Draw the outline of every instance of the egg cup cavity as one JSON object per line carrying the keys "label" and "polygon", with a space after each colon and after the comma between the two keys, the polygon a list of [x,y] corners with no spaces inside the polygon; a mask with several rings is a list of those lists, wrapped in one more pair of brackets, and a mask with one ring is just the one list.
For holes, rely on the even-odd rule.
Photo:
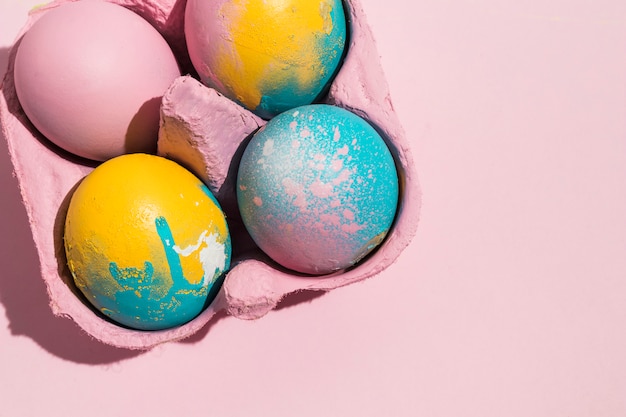
{"label": "egg cup cavity", "polygon": [[[386,141],[395,161],[399,178],[400,192],[395,220],[387,236],[377,249],[352,268],[319,277],[304,276],[281,268],[261,253],[246,237],[242,225],[237,225],[236,201],[228,201],[236,173],[237,159],[250,136],[265,122],[207,87],[199,86],[186,53],[183,31],[184,0],[117,0],[113,2],[129,8],[153,24],[171,45],[183,69],[190,74],[175,81],[163,100],[159,148],[159,152],[189,168],[205,181],[216,194],[229,219],[233,239],[233,263],[225,278],[221,289],[211,304],[193,320],[177,328],[155,331],[141,331],[125,328],[108,320],[93,309],[75,286],[65,262],[63,247],[63,220],[73,189],[94,168],[93,164],[70,156],[47,143],[30,123],[21,109],[15,93],[12,72],[16,49],[21,37],[43,12],[67,2],[59,0],[32,11],[10,54],[8,70],[1,85],[0,104],[0,124],[7,143],[40,260],[41,273],[49,294],[51,307],[54,315],[69,317],[90,336],[109,345],[131,349],[148,349],[159,344],[184,339],[199,331],[218,313],[226,313],[242,319],[257,319],[290,300],[301,300],[304,291],[326,291],[360,281],[377,274],[393,263],[408,244],[416,232],[421,202],[421,194],[415,166],[404,131],[394,111],[374,41],[359,0],[344,0],[349,31],[347,49],[342,65],[321,102],[345,108],[362,117],[375,127]],[[215,167],[187,152],[178,152],[172,141],[162,140],[164,125],[163,111],[167,98],[186,82],[201,94],[212,95],[210,107],[205,111],[220,109],[227,119],[239,124],[235,146],[219,155],[231,155],[219,163],[223,177],[212,185],[205,176],[216,171]],[[205,144],[192,144],[187,147],[192,150],[199,145],[209,154]],[[247,246],[237,249],[237,242]],[[175,118],[177,109],[169,115]]]}

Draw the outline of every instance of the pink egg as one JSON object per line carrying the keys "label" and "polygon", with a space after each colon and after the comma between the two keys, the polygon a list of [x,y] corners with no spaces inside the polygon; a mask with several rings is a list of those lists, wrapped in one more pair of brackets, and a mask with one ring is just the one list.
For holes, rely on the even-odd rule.
{"label": "pink egg", "polygon": [[159,125],[159,108],[162,95],[175,78],[180,75],[178,64],[167,42],[147,21],[124,7],[98,0],[84,0],[77,2],[64,4],[45,13],[23,37],[17,51],[14,72],[16,91],[21,105],[32,124],[48,139],[65,150],[82,157],[102,161],[126,153],[155,151]]}

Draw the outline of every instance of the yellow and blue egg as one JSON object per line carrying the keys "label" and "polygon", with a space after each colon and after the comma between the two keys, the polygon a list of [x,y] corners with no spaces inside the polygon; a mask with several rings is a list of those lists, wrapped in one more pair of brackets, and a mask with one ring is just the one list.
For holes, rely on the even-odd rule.
{"label": "yellow and blue egg", "polygon": [[251,139],[244,152],[239,166],[237,182],[237,198],[243,222],[254,241],[269,256],[284,267],[307,274],[320,275],[351,267],[377,247],[388,233],[395,217],[399,195],[399,180],[393,156],[384,139],[366,120],[347,110],[332,105],[319,104],[298,107],[273,118]]}
{"label": "yellow and blue egg", "polygon": [[216,199],[202,182],[190,172],[174,162],[158,156],[143,154],[128,154],[111,159],[99,166],[80,183],[71,198],[66,219],[64,239],[68,265],[77,287],[100,312],[114,321],[127,327],[144,330],[158,330],[178,326],[194,318],[214,299],[220,287],[224,273],[230,267],[231,243],[226,219]]}
{"label": "yellow and blue egg", "polygon": [[186,5],[185,34],[191,60],[203,82],[262,117],[268,119],[291,108],[312,103],[324,92],[341,65],[348,31],[342,0],[188,0]]}

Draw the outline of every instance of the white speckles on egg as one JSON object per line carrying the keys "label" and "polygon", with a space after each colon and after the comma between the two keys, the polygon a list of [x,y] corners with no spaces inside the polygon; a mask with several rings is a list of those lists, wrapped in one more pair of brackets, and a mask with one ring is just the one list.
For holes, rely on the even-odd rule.
{"label": "white speckles on egg", "polygon": [[272,154],[273,150],[274,141],[272,139],[268,139],[265,143],[263,147],[263,154],[264,156],[268,156]]}
{"label": "white speckles on egg", "polygon": [[[384,141],[367,122],[350,112],[330,105],[302,106],[295,111],[277,116],[255,135],[244,152],[238,174],[238,199],[243,221],[253,239],[275,261],[288,268],[309,274],[322,274],[349,267],[364,255],[363,248],[379,236],[385,236],[394,219],[398,196],[398,180],[393,159]],[[265,151],[271,142],[271,152]]]}

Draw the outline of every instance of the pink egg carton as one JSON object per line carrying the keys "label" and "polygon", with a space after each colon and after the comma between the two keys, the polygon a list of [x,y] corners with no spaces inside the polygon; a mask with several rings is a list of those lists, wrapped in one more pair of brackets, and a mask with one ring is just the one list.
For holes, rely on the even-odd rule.
{"label": "pink egg carton", "polygon": [[[46,284],[53,313],[58,316],[69,317],[91,336],[107,344],[132,349],[148,349],[161,343],[183,339],[197,332],[222,310],[240,319],[258,319],[276,307],[280,301],[291,294],[303,291],[326,291],[360,281],[380,273],[395,261],[412,239],[417,229],[421,203],[421,193],[415,166],[407,138],[394,110],[374,39],[358,0],[344,0],[349,22],[349,48],[341,68],[332,84],[324,102],[351,110],[373,124],[386,140],[397,164],[400,183],[400,200],[395,221],[386,239],[372,254],[350,269],[319,277],[304,276],[285,270],[264,256],[253,244],[238,220],[234,187],[238,157],[247,140],[265,121],[189,76],[179,77],[163,96],[159,137],[159,153],[184,165],[205,181],[220,201],[229,219],[234,251],[232,266],[218,295],[211,305],[192,321],[172,329],[148,332],[124,328],[98,315],[75,286],[65,261],[63,231],[65,215],[73,189],[81,179],[93,170],[94,166],[59,150],[48,142],[30,123],[19,104],[13,83],[13,63],[19,39],[43,13],[67,1],[59,0],[32,11],[10,54],[9,66],[0,89],[0,122],[19,183],[39,257],[42,277]],[[171,45],[184,71],[191,68],[185,45],[183,26],[185,0],[120,0],[114,2],[129,8],[153,24]]]}

